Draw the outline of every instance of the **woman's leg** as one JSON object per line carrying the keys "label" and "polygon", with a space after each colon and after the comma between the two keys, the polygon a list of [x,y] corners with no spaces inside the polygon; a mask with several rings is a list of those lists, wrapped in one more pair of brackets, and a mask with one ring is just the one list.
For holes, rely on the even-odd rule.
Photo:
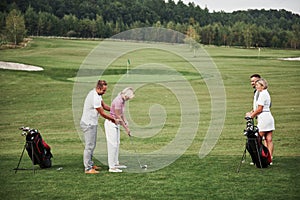
{"label": "woman's leg", "polygon": [[116,125],[110,121],[109,120],[105,120],[104,126],[105,124],[105,130],[107,142],[108,160],[109,169],[110,168],[115,168],[116,162],[116,158],[117,144],[118,146],[117,139],[117,133],[118,129]]}
{"label": "woman's leg", "polygon": [[118,128],[116,132],[117,133],[116,137],[117,135],[116,140],[117,142],[117,146],[115,154],[115,161],[116,165],[119,165],[119,153],[120,139],[120,128]]}
{"label": "woman's leg", "polygon": [[266,145],[270,153],[272,159],[273,157],[274,145],[272,139],[272,131],[267,132],[265,133],[265,137]]}

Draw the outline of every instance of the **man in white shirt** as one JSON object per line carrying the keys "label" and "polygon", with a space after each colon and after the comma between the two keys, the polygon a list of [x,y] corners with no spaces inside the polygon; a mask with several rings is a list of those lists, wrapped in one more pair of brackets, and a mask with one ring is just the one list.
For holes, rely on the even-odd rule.
{"label": "man in white shirt", "polygon": [[105,113],[105,110],[110,112],[110,106],[104,103],[102,99],[102,95],[105,94],[107,87],[107,83],[103,80],[99,80],[97,83],[96,88],[92,89],[87,95],[84,103],[83,112],[80,124],[82,130],[83,130],[85,141],[85,147],[83,156],[83,160],[86,174],[96,174],[100,172],[96,171],[101,168],[93,164],[92,158],[94,150],[96,146],[97,133],[98,119],[100,115],[106,119],[110,120],[114,123],[117,123],[117,120]]}
{"label": "man in white shirt", "polygon": [[[257,101],[259,96],[259,92],[256,89],[256,82],[262,77],[258,74],[254,74],[250,76],[250,81],[251,85],[253,88],[254,89],[253,94],[253,102],[252,111],[249,111],[252,113],[255,109],[256,111],[256,101]],[[254,165],[254,162],[250,162],[250,165]]]}
{"label": "man in white shirt", "polygon": [[252,110],[253,108],[252,112],[253,111],[256,109],[256,101],[258,100],[259,92],[257,91],[255,86],[257,81],[262,78],[261,77],[259,74],[254,74],[250,76],[250,80],[251,86],[252,86],[254,90],[253,102],[253,106]]}

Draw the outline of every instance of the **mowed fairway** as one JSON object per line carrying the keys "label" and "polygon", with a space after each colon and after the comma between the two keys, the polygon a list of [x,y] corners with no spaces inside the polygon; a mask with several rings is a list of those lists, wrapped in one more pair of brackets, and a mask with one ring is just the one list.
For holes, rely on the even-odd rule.
{"label": "mowed fairway", "polygon": [[[28,64],[43,67],[45,71],[35,72],[9,71],[0,69],[1,76],[0,83],[0,170],[1,184],[0,199],[259,199],[299,199],[300,158],[299,147],[300,87],[299,83],[300,71],[300,61],[284,61],[277,58],[300,57],[300,51],[292,50],[256,49],[250,49],[219,47],[204,47],[216,64],[221,74],[225,86],[226,96],[226,117],[222,133],[216,145],[209,155],[200,160],[198,154],[207,131],[211,115],[210,96],[205,83],[192,67],[182,68],[181,61],[171,55],[151,50],[136,52],[135,58],[131,55],[131,68],[136,64],[142,64],[144,55],[147,55],[147,60],[164,60],[185,76],[193,88],[198,98],[201,115],[196,136],[186,152],[172,164],[162,169],[149,173],[108,173],[106,164],[95,162],[104,169],[97,175],[86,175],[83,170],[82,155],[84,148],[74,124],[72,106],[73,81],[81,64],[92,49],[98,45],[99,41],[34,38],[26,48],[11,50],[0,50],[0,60]],[[275,119],[276,129],[273,140],[275,145],[274,165],[266,169],[258,169],[249,165],[250,159],[248,155],[238,174],[236,171],[242,156],[245,144],[245,138],[242,133],[245,126],[244,114],[251,109],[253,89],[250,87],[249,76],[254,73],[260,73],[269,83],[269,90],[272,100],[272,112]],[[146,152],[160,148],[170,142],[178,128],[180,120],[176,99],[170,90],[154,85],[137,91],[136,97],[130,105],[136,114],[131,117],[142,126],[150,122],[149,117],[141,114],[148,112],[151,104],[159,103],[166,108],[168,116],[164,129],[152,138],[135,140],[135,145]],[[40,171],[37,165],[35,174],[30,170],[14,171],[20,157],[25,140],[18,128],[24,125],[39,129],[47,143],[52,147],[53,159],[53,168]],[[118,77],[126,73],[126,56],[113,62],[104,75],[109,81],[109,88],[103,100],[110,104],[112,96],[112,89]],[[132,151],[128,138],[122,131],[121,147]],[[20,167],[31,168],[31,161],[25,153]],[[150,100],[142,94],[146,94],[156,98]],[[103,119],[99,119],[100,125],[103,126]],[[98,144],[97,148],[107,148]]]}

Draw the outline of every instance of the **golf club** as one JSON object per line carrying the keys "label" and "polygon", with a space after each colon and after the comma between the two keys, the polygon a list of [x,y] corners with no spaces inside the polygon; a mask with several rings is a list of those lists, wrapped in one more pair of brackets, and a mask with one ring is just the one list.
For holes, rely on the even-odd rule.
{"label": "golf club", "polygon": [[145,169],[147,169],[147,165],[141,165],[141,163],[138,156],[136,149],[136,148],[133,144],[132,140],[132,136],[131,135],[129,136],[131,145],[135,148],[134,149],[138,162],[140,166],[140,168]]}
{"label": "golf club", "polygon": [[[136,148],[133,144],[132,139],[132,135],[129,135],[131,145],[134,147],[134,151],[136,155],[137,159],[141,169],[147,169],[147,165],[141,165],[141,163],[137,154]],[[120,120],[124,123],[125,123],[122,119]]]}

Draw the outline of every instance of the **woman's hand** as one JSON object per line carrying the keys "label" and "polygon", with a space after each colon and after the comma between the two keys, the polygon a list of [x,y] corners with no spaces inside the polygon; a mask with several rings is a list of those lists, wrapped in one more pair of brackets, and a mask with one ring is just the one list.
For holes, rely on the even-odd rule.
{"label": "woman's hand", "polygon": [[251,116],[252,112],[251,110],[251,112],[247,112],[245,115],[245,117],[248,117],[253,118]]}
{"label": "woman's hand", "polygon": [[130,136],[131,136],[131,132],[130,132],[129,128],[126,128],[127,135]]}
{"label": "woman's hand", "polygon": [[120,124],[120,120],[116,118],[115,117],[114,122],[116,125]]}

